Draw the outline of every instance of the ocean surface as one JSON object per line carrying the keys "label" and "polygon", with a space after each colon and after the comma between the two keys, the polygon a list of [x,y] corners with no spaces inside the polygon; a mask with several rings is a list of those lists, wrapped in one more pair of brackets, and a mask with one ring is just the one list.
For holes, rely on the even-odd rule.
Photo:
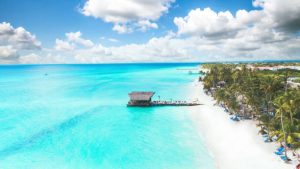
{"label": "ocean surface", "polygon": [[128,101],[128,93],[132,91],[155,91],[154,100],[158,100],[159,95],[161,100],[193,100],[189,95],[190,91],[189,85],[197,76],[188,74],[188,70],[180,70],[184,68],[192,68],[198,66],[194,64],[108,64],[103,65],[22,65],[0,66],[0,169],[132,169],[214,169],[214,162],[190,118],[188,107],[162,107],[140,108],[128,108],[126,105]]}

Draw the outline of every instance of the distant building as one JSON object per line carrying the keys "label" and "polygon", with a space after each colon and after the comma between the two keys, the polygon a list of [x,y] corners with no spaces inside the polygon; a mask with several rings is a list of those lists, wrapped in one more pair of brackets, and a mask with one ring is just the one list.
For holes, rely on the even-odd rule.
{"label": "distant building", "polygon": [[300,88],[300,83],[294,81],[299,78],[297,77],[289,77],[287,81],[288,85],[290,86],[288,87],[295,88]]}
{"label": "distant building", "polygon": [[204,67],[200,66],[199,71],[205,73],[206,74],[210,72],[210,69],[202,68]]}
{"label": "distant building", "polygon": [[151,102],[152,96],[156,93],[154,92],[131,92],[130,94],[129,92],[130,101],[128,102],[128,106],[151,106]]}
{"label": "distant building", "polygon": [[256,67],[252,65],[248,64],[247,67],[248,69],[255,70],[253,69],[262,70],[267,70],[276,71],[282,69],[289,69],[300,70],[300,66],[262,66]]}
{"label": "distant building", "polygon": [[217,84],[217,86],[222,88],[225,87],[226,83],[225,81],[219,81]]}

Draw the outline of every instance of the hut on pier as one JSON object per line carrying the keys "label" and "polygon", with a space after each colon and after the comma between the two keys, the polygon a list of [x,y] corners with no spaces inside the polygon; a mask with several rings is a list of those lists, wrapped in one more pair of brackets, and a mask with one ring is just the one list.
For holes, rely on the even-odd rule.
{"label": "hut on pier", "polygon": [[130,100],[127,105],[128,106],[151,106],[151,102],[152,96],[156,93],[154,92],[133,92],[129,93]]}

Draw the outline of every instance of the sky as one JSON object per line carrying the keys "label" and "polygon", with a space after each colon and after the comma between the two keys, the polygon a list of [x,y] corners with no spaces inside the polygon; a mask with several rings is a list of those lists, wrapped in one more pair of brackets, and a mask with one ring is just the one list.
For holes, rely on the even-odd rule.
{"label": "sky", "polygon": [[277,60],[300,60],[300,0],[294,0],[182,0],[74,0],[70,1],[52,0],[0,0],[0,64],[53,64],[76,63],[111,63],[144,62],[193,62],[216,61]]}

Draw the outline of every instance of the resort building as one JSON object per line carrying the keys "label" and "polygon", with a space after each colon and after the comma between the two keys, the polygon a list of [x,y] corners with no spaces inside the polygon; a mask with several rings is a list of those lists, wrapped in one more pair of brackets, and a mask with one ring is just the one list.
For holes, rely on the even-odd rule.
{"label": "resort building", "polygon": [[259,66],[257,67],[253,65],[249,64],[247,66],[248,69],[255,70],[255,69],[260,70],[268,70],[275,71],[283,69],[287,69],[300,70],[300,66]]}
{"label": "resort building", "polygon": [[226,82],[224,81],[221,81],[217,82],[217,87],[222,88],[224,88],[226,84]]}
{"label": "resort building", "polygon": [[297,77],[289,77],[287,81],[287,82],[289,86],[289,87],[296,88],[300,88],[300,83],[295,80],[300,79]]}

